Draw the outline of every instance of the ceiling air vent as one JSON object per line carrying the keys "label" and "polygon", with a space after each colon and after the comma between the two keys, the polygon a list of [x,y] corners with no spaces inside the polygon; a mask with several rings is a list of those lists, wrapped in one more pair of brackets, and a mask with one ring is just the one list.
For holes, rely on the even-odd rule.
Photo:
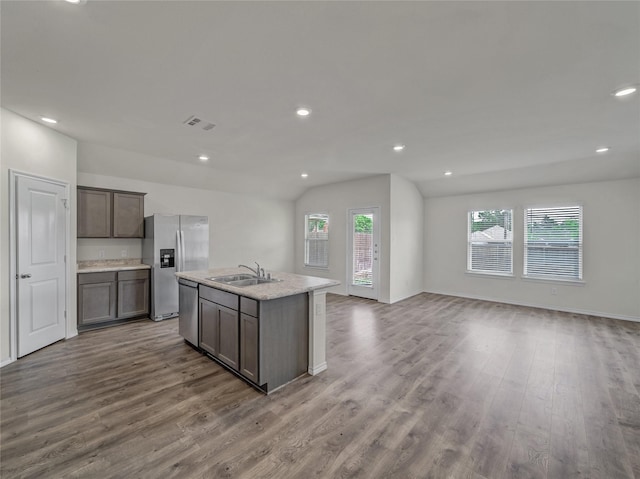
{"label": "ceiling air vent", "polygon": [[215,126],[215,124],[202,119],[194,115],[192,115],[186,119],[183,123],[188,126],[194,127],[198,127],[206,131],[212,130]]}

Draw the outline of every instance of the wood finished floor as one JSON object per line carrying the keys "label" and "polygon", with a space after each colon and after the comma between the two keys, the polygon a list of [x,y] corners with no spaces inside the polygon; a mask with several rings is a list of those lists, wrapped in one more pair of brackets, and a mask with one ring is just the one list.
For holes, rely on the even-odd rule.
{"label": "wood finished floor", "polygon": [[364,478],[640,478],[640,324],[431,294],[422,294],[390,306],[362,299],[328,295],[328,370],[315,377],[305,377],[266,397],[187,346],[177,334],[177,320],[140,322],[87,333],[44,349],[1,369],[0,476],[4,478]]}

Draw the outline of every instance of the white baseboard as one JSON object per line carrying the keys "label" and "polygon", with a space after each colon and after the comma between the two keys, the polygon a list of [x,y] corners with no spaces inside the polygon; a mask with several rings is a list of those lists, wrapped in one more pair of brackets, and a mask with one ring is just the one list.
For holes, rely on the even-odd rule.
{"label": "white baseboard", "polygon": [[530,307],[549,310],[592,316],[615,319],[636,322],[640,322],[640,317],[621,315],[611,313],[571,308],[551,307],[531,303],[512,301],[482,296],[471,295],[454,292],[437,291],[424,291],[428,293],[438,294],[478,300],[495,302],[520,306]]}
{"label": "white baseboard", "polygon": [[326,362],[324,362],[314,367],[309,367],[308,370],[308,374],[313,376],[318,374],[326,370],[328,366]]}
{"label": "white baseboard", "polygon": [[14,362],[16,360],[13,358],[7,358],[7,359],[1,362],[0,363],[0,368],[4,367],[5,366]]}

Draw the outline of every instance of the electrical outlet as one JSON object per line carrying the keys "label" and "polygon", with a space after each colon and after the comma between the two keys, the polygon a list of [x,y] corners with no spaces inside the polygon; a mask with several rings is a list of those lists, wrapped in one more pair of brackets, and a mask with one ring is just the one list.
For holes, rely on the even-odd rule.
{"label": "electrical outlet", "polygon": [[103,250],[99,250],[98,255],[99,253],[99,258],[105,258],[105,251]]}
{"label": "electrical outlet", "polygon": [[128,250],[124,249],[122,250],[121,251],[121,257],[125,258],[128,257]]}
{"label": "electrical outlet", "polygon": [[556,287],[552,287],[551,290],[551,295],[557,295],[557,289]]}

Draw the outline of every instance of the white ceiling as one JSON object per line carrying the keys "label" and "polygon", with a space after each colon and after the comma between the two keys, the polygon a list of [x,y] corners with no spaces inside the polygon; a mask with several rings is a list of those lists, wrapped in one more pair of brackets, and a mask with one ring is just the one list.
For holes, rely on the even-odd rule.
{"label": "white ceiling", "polygon": [[[125,150],[137,155],[171,161],[179,170],[184,163],[195,165],[192,171],[205,171],[196,156],[206,152],[210,157],[205,175],[193,175],[194,185],[232,191],[244,188],[262,194],[293,200],[310,186],[384,173],[398,174],[415,182],[425,196],[439,195],[640,176],[640,94],[620,101],[610,94],[618,86],[640,83],[640,2],[586,2],[338,2],[89,1],[78,7],[62,1],[1,1],[1,98],[3,107],[37,121],[42,114],[61,120],[54,128],[84,143]],[[127,170],[90,160],[92,172],[139,177],[145,168]],[[193,113],[217,125],[209,132],[186,126],[182,122]],[[310,106],[313,115],[303,120],[294,114],[298,105]],[[607,155],[597,155],[594,150],[603,144],[613,148]],[[392,151],[395,142],[408,145],[400,155]],[[173,180],[168,167],[165,182]]]}

